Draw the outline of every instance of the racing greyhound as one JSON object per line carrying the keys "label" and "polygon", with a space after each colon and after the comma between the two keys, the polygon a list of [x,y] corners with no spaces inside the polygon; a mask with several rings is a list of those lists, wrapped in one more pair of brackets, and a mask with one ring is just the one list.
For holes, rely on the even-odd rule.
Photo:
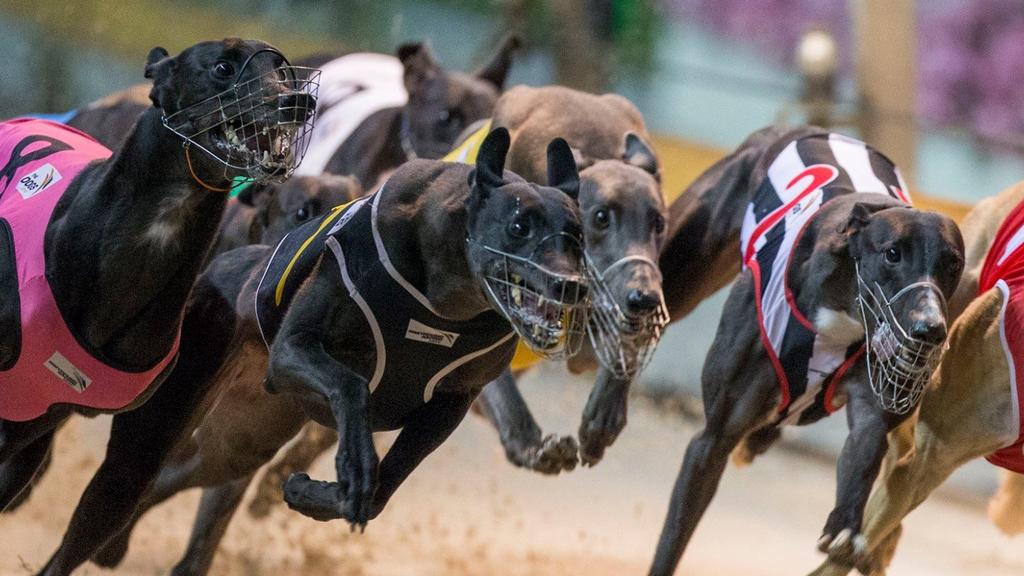
{"label": "racing greyhound", "polygon": [[[989,506],[989,514],[1006,533],[1021,533],[1022,483],[1024,476],[1020,416],[1021,350],[1020,335],[1019,273],[1023,269],[1019,239],[1024,221],[1024,184],[1018,184],[981,202],[965,217],[963,227],[967,250],[966,268],[950,308],[958,316],[951,329],[949,344],[924,396],[914,426],[902,426],[898,432],[911,434],[903,450],[891,445],[880,484],[868,502],[864,522],[869,552],[856,565],[865,574],[884,576],[901,534],[900,522],[955,470],[974,458],[985,457],[1005,470],[1003,484]],[[816,576],[845,576],[853,564],[829,560],[812,573]]]}
{"label": "racing greyhound", "polygon": [[809,424],[846,405],[851,430],[839,460],[836,505],[825,525],[818,547],[837,560],[859,558],[866,548],[860,525],[864,504],[885,453],[885,434],[905,419],[916,406],[946,335],[946,299],[954,293],[963,265],[963,243],[957,226],[947,217],[910,208],[900,173],[888,159],[862,142],[814,128],[768,129],[757,133],[711,171],[722,178],[721,186],[741,186],[728,195],[749,198],[740,233],[743,270],[729,295],[701,377],[707,425],[689,444],[672,496],[650,575],[672,575],[687,543],[714,494],[730,453],[742,464],[768,449],[786,424]]}
{"label": "racing greyhound", "polygon": [[[340,518],[361,527],[378,514],[407,475],[453,431],[482,387],[508,364],[519,336],[545,354],[568,354],[583,341],[586,308],[581,229],[576,202],[580,185],[571,151],[562,139],[549,145],[549,187],[535,186],[502,169],[510,141],[506,129],[496,129],[483,143],[475,166],[417,159],[403,166],[375,193],[291,232],[277,247],[247,247],[218,256],[197,283],[182,338],[194,347],[183,351],[177,366],[154,399],[198,383],[211,390],[191,424],[148,440],[180,444],[137,513],[188,487],[208,486],[188,553],[175,574],[204,573],[251,475],[311,417],[341,430],[336,482],[317,482],[300,473],[287,480],[284,497],[291,507],[320,520]],[[371,431],[402,429],[378,468]],[[91,528],[109,539],[120,526],[94,521]],[[108,565],[120,559],[112,547],[97,559]],[[131,525],[118,536],[124,554]],[[168,415],[154,411],[148,417],[164,421]],[[245,411],[247,419],[224,417]]]}
{"label": "racing greyhound", "polygon": [[[521,345],[508,371],[484,389],[474,407],[495,425],[510,463],[550,475],[574,469],[581,457],[588,464],[595,464],[625,425],[627,396],[631,381],[646,364],[659,339],[662,326],[667,321],[656,260],[665,240],[667,213],[660,183],[658,163],[641,114],[632,103],[617,94],[594,95],[558,86],[536,87],[516,86],[505,93],[497,102],[492,123],[510,129],[513,144],[509,154],[510,170],[537,182],[545,177],[544,145],[557,136],[564,137],[573,148],[581,180],[580,201],[593,298],[591,328],[594,342],[568,361],[575,372],[598,368],[597,382],[585,409],[579,433],[582,450],[573,436],[544,435],[516,385],[515,376],[536,364],[540,358]],[[330,431],[311,423],[265,472],[248,510],[257,517],[265,515],[280,498],[280,485],[293,471],[306,469],[338,439]],[[446,159],[471,162],[490,124],[469,135]]]}
{"label": "racing greyhound", "polygon": [[[263,42],[228,39],[197,44],[172,59],[162,47],[151,50],[144,73],[153,80],[152,107],[140,117],[135,130],[115,156],[85,134],[62,125],[38,120],[15,120],[0,125],[0,146],[5,161],[0,173],[1,254],[0,272],[0,386],[0,509],[5,508],[28,484],[47,453],[56,427],[73,412],[92,414],[126,411],[146,401],[174,364],[184,303],[212,242],[225,204],[224,185],[237,175],[262,180],[287,177],[302,157],[301,143],[311,125],[315,106],[315,78],[290,65],[281,53]],[[135,440],[146,428],[128,411],[115,415],[110,447],[123,453],[142,469],[158,464],[163,454]],[[78,524],[41,573],[68,574],[100,544],[87,522]],[[102,504],[112,519],[132,512],[113,497]],[[133,485],[131,471],[118,471],[117,478]],[[194,391],[186,388],[178,402]]]}

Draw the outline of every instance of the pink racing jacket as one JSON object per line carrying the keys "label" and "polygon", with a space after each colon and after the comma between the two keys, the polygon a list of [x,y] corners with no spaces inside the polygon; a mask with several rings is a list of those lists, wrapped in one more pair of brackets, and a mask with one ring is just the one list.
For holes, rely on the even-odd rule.
{"label": "pink racing jacket", "polygon": [[979,279],[979,295],[996,286],[1002,292],[1003,300],[999,324],[1001,340],[1010,371],[1010,392],[1013,398],[1015,410],[1015,418],[1018,429],[1015,442],[986,457],[991,463],[1018,473],[1024,473],[1024,430],[1021,426],[1024,398],[1024,201],[1015,207],[1002,223],[986,256]]}
{"label": "pink racing jacket", "polygon": [[[91,162],[110,157],[111,151],[78,130],[46,120],[19,119],[0,123],[0,285],[5,287],[0,297],[8,301],[18,297],[18,318],[0,318],[0,330],[11,331],[20,326],[20,342],[11,358],[5,359],[0,367],[0,419],[18,421],[35,420],[55,404],[68,404],[110,411],[125,408],[143,393],[177,355],[178,341],[161,361],[147,371],[133,372],[115,368],[98,359],[79,342],[69,329],[54,298],[46,273],[44,235],[55,207],[74,178]],[[11,294],[15,276],[17,294]]]}

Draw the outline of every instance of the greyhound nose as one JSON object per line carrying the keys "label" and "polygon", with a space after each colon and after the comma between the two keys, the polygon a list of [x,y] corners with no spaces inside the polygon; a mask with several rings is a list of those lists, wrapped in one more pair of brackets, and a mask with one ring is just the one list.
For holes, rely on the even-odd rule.
{"label": "greyhound nose", "polygon": [[281,113],[283,122],[304,122],[316,107],[316,98],[311,94],[303,92],[293,92],[278,96],[278,109]]}
{"label": "greyhound nose", "polygon": [[627,295],[627,304],[630,311],[636,313],[646,313],[655,309],[660,303],[660,299],[656,293],[643,291],[639,289],[631,289]]}
{"label": "greyhound nose", "polygon": [[947,333],[946,323],[944,321],[930,322],[919,320],[913,324],[911,331],[911,336],[917,339],[933,344],[941,343],[946,337]]}

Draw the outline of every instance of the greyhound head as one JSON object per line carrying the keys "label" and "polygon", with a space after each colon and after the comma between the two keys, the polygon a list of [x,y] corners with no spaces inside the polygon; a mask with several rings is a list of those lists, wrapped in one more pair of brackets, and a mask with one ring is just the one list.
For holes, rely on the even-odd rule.
{"label": "greyhound head", "polygon": [[664,302],[657,259],[665,240],[667,209],[659,184],[649,167],[656,166],[653,153],[633,132],[626,135],[626,149],[645,159],[642,164],[610,160],[597,161],[581,172],[582,185],[580,200],[583,222],[592,310],[588,327],[594,349],[603,365],[619,378],[632,379],[648,362],[668,320]]}
{"label": "greyhound head", "polygon": [[362,188],[355,178],[330,174],[325,174],[320,176],[296,176],[281,184],[264,185],[248,194],[239,195],[239,201],[257,208],[255,224],[261,228],[260,243],[274,245],[290,231],[306,221],[321,216],[334,207],[362,196]]}
{"label": "greyhound head", "polygon": [[917,210],[886,197],[882,202],[856,202],[850,208],[840,227],[832,249],[852,259],[855,305],[865,330],[869,378],[883,409],[899,414],[906,413],[915,407],[939,355],[940,348],[947,335],[947,301],[956,289],[964,265],[964,245],[959,229],[951,219],[937,213]]}
{"label": "greyhound head", "polygon": [[490,133],[481,146],[476,165],[469,178],[471,192],[467,207],[467,258],[471,270],[480,281],[494,308],[504,315],[527,344],[544,356],[558,358],[575,353],[582,342],[587,304],[582,243],[582,232],[577,203],[580,183],[571,151],[564,140],[554,139],[548,147],[549,169],[549,186],[536,186],[503,169],[510,142],[508,131],[499,127]]}
{"label": "greyhound head", "polygon": [[164,48],[153,48],[148,57],[144,75],[154,81],[149,99],[163,112],[164,124],[186,142],[186,150],[194,146],[206,153],[190,155],[189,162],[199,164],[204,174],[216,174],[222,179],[243,175],[259,179],[287,177],[301,159],[314,113],[318,71],[290,66],[286,58],[276,49],[265,43],[252,40],[226,39],[196,44],[172,59]]}
{"label": "greyhound head", "polygon": [[474,74],[467,74],[446,71],[438,65],[427,45],[420,43],[403,44],[396,52],[404,67],[404,82],[409,97],[402,117],[402,145],[408,157],[440,158],[449,152],[461,134],[475,122],[490,117],[499,94],[502,90],[511,62],[512,53],[521,45],[517,37],[509,36],[502,43],[489,63]]}

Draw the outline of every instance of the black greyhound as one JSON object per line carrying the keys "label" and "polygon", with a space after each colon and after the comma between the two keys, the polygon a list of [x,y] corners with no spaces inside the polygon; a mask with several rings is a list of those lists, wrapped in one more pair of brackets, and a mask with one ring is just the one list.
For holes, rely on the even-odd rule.
{"label": "black greyhound", "polygon": [[[772,128],[757,133],[698,181],[704,194],[746,199],[751,205],[741,219],[746,267],[730,293],[701,377],[707,425],[690,443],[675,488],[650,574],[671,575],[711,498],[732,451],[742,463],[767,450],[785,423],[810,424],[846,403],[851,432],[840,455],[836,505],[827,521],[818,547],[834,558],[851,559],[865,553],[860,533],[864,504],[885,453],[886,434],[912,412],[946,333],[945,298],[954,292],[963,264],[963,243],[956,225],[944,216],[907,207],[901,179],[889,160],[862,143],[814,128],[784,129]],[[682,258],[666,252],[661,260]]]}
{"label": "black greyhound", "polygon": [[[616,94],[593,95],[558,86],[536,87],[516,86],[501,96],[496,104],[493,125],[509,128],[513,141],[509,154],[509,169],[534,182],[545,178],[545,144],[555,137],[564,137],[573,149],[581,179],[580,203],[593,297],[592,322],[600,331],[594,340],[607,355],[599,365],[593,346],[586,346],[568,362],[574,372],[598,368],[597,380],[579,426],[579,445],[574,437],[543,433],[517,387],[516,376],[541,360],[520,346],[510,368],[484,390],[473,408],[486,416],[496,428],[510,463],[550,475],[574,469],[581,458],[589,466],[597,463],[625,425],[629,386],[657,343],[664,317],[661,280],[656,261],[666,238],[666,208],[659,181],[659,167],[641,114],[631,102]],[[280,497],[280,484],[293,471],[306,469],[318,455],[328,450],[337,439],[330,431],[311,423],[264,474],[249,512],[262,517]],[[470,158],[487,127],[469,137],[448,158]]]}
{"label": "black greyhound", "polygon": [[[247,247],[218,256],[197,283],[182,338],[191,348],[183,350],[177,366],[151,402],[139,409],[155,421],[167,421],[167,403],[177,411],[176,389],[198,385],[211,391],[199,407],[199,399],[184,410],[195,414],[193,423],[148,440],[179,445],[135,515],[185,488],[207,486],[187,556],[175,569],[174,574],[204,573],[250,478],[311,417],[342,431],[337,463],[338,482],[314,482],[301,473],[288,480],[285,497],[292,507],[318,519],[342,518],[360,527],[378,514],[406,476],[456,428],[482,387],[506,367],[516,346],[513,329],[539,349],[561,348],[584,319],[572,317],[585,305],[580,222],[576,205],[579,183],[571,151],[562,139],[551,142],[548,187],[535,186],[502,169],[509,144],[508,132],[498,128],[485,140],[475,167],[420,159],[401,166],[378,192],[297,229],[276,248]],[[95,511],[88,525],[105,540],[122,528],[99,515],[109,494],[89,493],[82,505]],[[371,431],[401,428],[400,435],[378,466]],[[104,565],[116,564],[127,549],[131,524],[96,559]],[[126,495],[122,489],[115,498],[137,502],[141,489]],[[260,388],[265,369],[267,392]],[[269,355],[261,335],[272,344]]]}
{"label": "black greyhound", "polygon": [[[503,88],[515,52],[521,44],[517,36],[509,36],[502,41],[489,61],[473,74],[448,71],[440,66],[425,43],[405,43],[396,50],[397,59],[383,54],[321,55],[298,60],[296,65],[324,68],[318,113],[327,121],[318,123],[307,159],[297,173],[301,175],[315,175],[325,172],[355,176],[365,189],[373,187],[380,178],[411,158],[440,158],[450,150],[460,135],[474,123],[491,115],[495,102]],[[85,132],[115,150],[147,106],[148,85],[139,85],[99,99],[78,111],[67,123]],[[373,97],[372,90],[376,88],[363,74],[380,74],[372,67],[399,68],[392,84],[383,88],[398,97],[393,105],[377,105],[369,116],[355,120],[355,125],[341,143],[328,144],[329,149],[317,152],[318,139],[330,132],[332,114],[347,115],[346,104],[356,95]],[[366,56],[373,59],[369,71],[352,62]]]}
{"label": "black greyhound", "polygon": [[[153,80],[152,107],[142,115],[121,150],[108,160],[90,164],[70,179],[46,227],[41,247],[52,296],[72,336],[96,362],[116,372],[141,374],[169,358],[177,342],[185,302],[216,233],[226,196],[210,189],[224,186],[238,175],[265,177],[290,172],[301,158],[291,138],[311,120],[316,101],[303,83],[279,52],[263,42],[231,39],[197,44],[172,59],[163,48],[154,48],[147,59],[146,76]],[[138,397],[120,405],[84,408],[66,402],[50,406],[43,415],[23,421],[0,419],[0,509],[6,508],[29,482],[48,452],[56,427],[71,414],[127,410],[148,398],[166,375],[166,371],[141,382]],[[136,441],[145,428],[130,410],[115,415],[110,448],[138,464],[137,470],[154,469],[164,455]],[[89,526],[78,524],[41,573],[68,574],[100,545]],[[0,358],[18,358],[18,350],[44,349],[49,342],[11,342],[10,335],[19,331],[7,327],[0,348]],[[54,362],[52,372],[70,383],[81,384],[82,391],[106,389],[105,381],[90,382]],[[116,519],[132,512],[116,498],[103,502],[104,511]],[[133,473],[116,464],[114,483],[133,485]],[[22,178],[15,163],[10,164],[22,187],[39,182],[34,173]],[[54,158],[69,146],[51,138],[50,152]],[[19,301],[5,276],[5,304]],[[18,387],[0,370],[0,384]],[[43,149],[25,155],[25,161],[38,159]],[[266,151],[258,160],[253,147]],[[51,174],[44,187],[57,181]],[[43,386],[43,380],[33,380],[33,386]],[[5,412],[18,407],[8,403]],[[186,398],[194,390],[181,391]]]}

